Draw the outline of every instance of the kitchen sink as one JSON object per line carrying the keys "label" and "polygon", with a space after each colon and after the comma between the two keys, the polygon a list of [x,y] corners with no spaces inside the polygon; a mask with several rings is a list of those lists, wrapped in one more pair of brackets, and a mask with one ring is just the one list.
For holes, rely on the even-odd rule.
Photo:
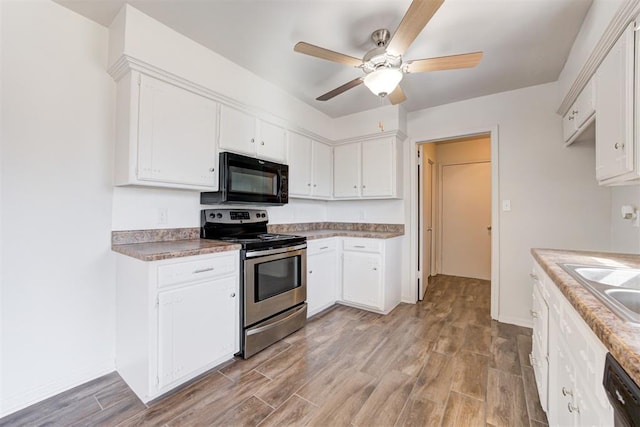
{"label": "kitchen sink", "polygon": [[595,296],[617,315],[626,321],[640,326],[640,269],[635,269],[558,263],[558,265],[575,279]]}

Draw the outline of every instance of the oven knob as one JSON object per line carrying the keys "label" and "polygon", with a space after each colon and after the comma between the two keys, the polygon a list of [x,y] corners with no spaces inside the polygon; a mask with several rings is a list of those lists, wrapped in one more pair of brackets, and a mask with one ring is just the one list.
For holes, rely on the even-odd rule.
{"label": "oven knob", "polygon": [[256,213],[256,218],[260,218],[261,217],[260,213]]}
{"label": "oven knob", "polygon": [[263,212],[261,215],[262,218],[265,218],[266,216],[265,212],[264,214]]}
{"label": "oven knob", "polygon": [[211,218],[215,218],[215,214],[214,213],[210,213],[209,216]]}
{"label": "oven knob", "polygon": [[216,216],[218,219],[222,218],[222,214],[221,213],[217,213]]}

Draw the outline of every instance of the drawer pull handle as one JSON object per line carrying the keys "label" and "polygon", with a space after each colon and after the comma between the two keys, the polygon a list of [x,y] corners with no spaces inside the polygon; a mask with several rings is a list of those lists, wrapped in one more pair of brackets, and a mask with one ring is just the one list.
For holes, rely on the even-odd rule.
{"label": "drawer pull handle", "polygon": [[529,273],[529,275],[532,279],[537,280],[538,280],[538,276],[537,275],[533,273]]}
{"label": "drawer pull handle", "polygon": [[322,250],[327,249],[330,247],[326,246],[321,247],[318,249]]}
{"label": "drawer pull handle", "polygon": [[571,390],[567,389],[564,387],[562,387],[562,392],[563,396],[573,396],[573,392]]}
{"label": "drawer pull handle", "polygon": [[309,274],[312,274],[314,272],[311,270],[310,269]]}
{"label": "drawer pull handle", "polygon": [[197,274],[212,271],[216,269],[214,267],[210,267],[208,268],[207,268],[196,270],[192,273],[194,274]]}
{"label": "drawer pull handle", "polygon": [[354,245],[355,248],[365,248],[365,246],[363,245]]}
{"label": "drawer pull handle", "polygon": [[569,402],[568,405],[568,411],[571,413],[575,412],[579,413],[579,407],[577,406],[573,406],[571,402]]}

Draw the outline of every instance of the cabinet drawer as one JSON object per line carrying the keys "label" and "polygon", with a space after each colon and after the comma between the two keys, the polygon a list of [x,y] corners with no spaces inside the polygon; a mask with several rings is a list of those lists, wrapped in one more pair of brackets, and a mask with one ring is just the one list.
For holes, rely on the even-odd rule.
{"label": "cabinet drawer", "polygon": [[343,241],[343,250],[350,251],[370,252],[375,253],[382,253],[382,242],[376,239],[364,239],[344,238]]}
{"label": "cabinet drawer", "polygon": [[307,244],[307,256],[325,252],[336,250],[337,245],[335,240],[337,239],[331,238],[329,239],[323,239],[308,241]]}
{"label": "cabinet drawer", "polygon": [[233,273],[237,271],[238,259],[237,251],[226,255],[217,256],[210,258],[167,264],[158,267],[158,287],[160,288],[179,283],[200,280]]}

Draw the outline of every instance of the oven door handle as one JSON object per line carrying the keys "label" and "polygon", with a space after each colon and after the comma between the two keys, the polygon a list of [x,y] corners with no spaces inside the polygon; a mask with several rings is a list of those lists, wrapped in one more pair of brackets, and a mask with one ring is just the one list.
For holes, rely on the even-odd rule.
{"label": "oven door handle", "polygon": [[306,305],[304,304],[299,307],[293,312],[284,318],[278,320],[260,327],[253,329],[248,329],[246,333],[248,336],[261,333],[270,329],[274,328],[283,323],[289,320],[297,315],[302,311],[306,309]]}
{"label": "oven door handle", "polygon": [[246,258],[251,258],[261,256],[271,255],[274,254],[285,253],[302,249],[304,249],[308,246],[304,243],[299,245],[281,248],[268,250],[261,250],[247,251],[245,255]]}

